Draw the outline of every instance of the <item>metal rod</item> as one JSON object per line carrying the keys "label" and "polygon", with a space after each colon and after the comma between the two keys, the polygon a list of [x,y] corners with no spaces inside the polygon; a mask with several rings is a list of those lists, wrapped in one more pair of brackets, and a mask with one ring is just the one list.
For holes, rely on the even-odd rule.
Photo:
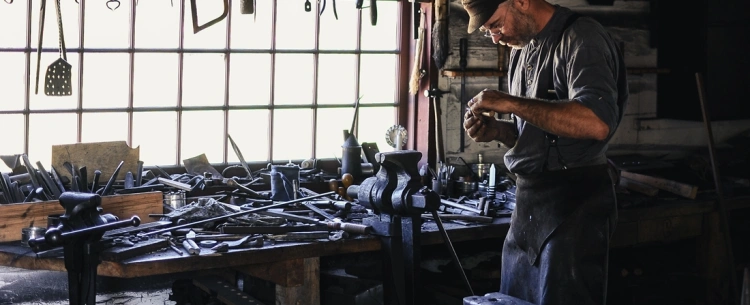
{"label": "metal rod", "polygon": [[447,233],[444,227],[439,215],[436,211],[432,211],[432,216],[434,220],[437,225],[438,229],[442,235],[445,243],[449,251],[452,256],[455,265],[461,275],[464,282],[470,294],[468,295],[474,295],[474,293],[470,283],[466,275],[458,257]]}
{"label": "metal rod", "polygon": [[468,211],[479,214],[483,213],[482,212],[481,210],[474,208],[468,207],[464,205],[457,203],[455,203],[445,199],[441,199],[441,203],[444,205],[451,207],[460,209]]}
{"label": "metal rod", "polygon": [[[708,139],[708,147],[712,170],[713,178],[715,185],[717,196],[717,203],[724,240],[728,260],[727,261],[732,292],[731,296],[737,296],[740,292],[738,288],[738,281],[737,277],[734,273],[735,266],[730,233],[729,222],[726,205],[723,198],[723,193],[719,171],[716,161],[714,141],[710,119],[705,104],[705,95],[702,75],[696,72],[696,79],[698,90],[700,103],[703,119],[707,133]],[[737,304],[739,299],[735,300]]]}
{"label": "metal rod", "polygon": [[273,204],[266,206],[248,210],[238,212],[216,217],[202,220],[190,223],[183,224],[159,230],[144,233],[144,235],[150,235],[157,234],[183,228],[214,221],[226,219],[232,217],[240,216],[244,215],[258,212],[280,207],[299,202],[301,202],[316,198],[318,198],[335,194],[335,192],[332,191],[312,196],[311,196],[294,200]]}

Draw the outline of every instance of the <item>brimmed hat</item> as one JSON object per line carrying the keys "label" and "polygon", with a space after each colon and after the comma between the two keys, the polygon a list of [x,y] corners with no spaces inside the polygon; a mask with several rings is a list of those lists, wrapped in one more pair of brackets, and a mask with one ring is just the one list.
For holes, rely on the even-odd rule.
{"label": "brimmed hat", "polygon": [[472,33],[487,22],[494,13],[499,5],[506,0],[462,0],[462,4],[469,16],[468,33]]}

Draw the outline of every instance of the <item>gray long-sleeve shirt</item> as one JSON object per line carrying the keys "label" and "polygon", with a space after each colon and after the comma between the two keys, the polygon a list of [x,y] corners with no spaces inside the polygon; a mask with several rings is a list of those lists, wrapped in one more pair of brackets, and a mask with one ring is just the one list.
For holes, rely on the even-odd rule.
{"label": "gray long-sleeve shirt", "polygon": [[[569,168],[606,163],[607,143],[616,129],[622,115],[622,109],[617,105],[624,105],[628,97],[627,83],[622,56],[616,42],[601,24],[589,17],[580,17],[565,30],[558,47],[557,42],[566,20],[573,13],[570,9],[556,5],[555,13],[541,32],[525,48],[512,50],[509,78],[509,94],[548,100],[572,100],[588,107],[610,128],[610,135],[605,141],[573,139],[560,137],[557,142],[558,147],[549,149],[549,142],[545,136],[545,132],[520,118],[515,116],[518,133],[516,145],[505,154],[505,164],[510,171],[517,174],[530,174],[545,171],[545,160],[548,160],[547,170],[558,170],[562,168],[561,160]],[[552,88],[550,82],[554,83],[555,98],[549,99],[548,90]]]}

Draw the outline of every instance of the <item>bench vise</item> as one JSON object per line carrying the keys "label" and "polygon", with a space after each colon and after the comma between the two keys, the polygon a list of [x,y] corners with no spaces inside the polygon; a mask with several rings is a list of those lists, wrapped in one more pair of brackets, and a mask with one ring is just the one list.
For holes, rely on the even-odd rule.
{"label": "bench vise", "polygon": [[409,150],[376,153],[375,157],[381,168],[375,176],[367,178],[359,185],[352,185],[347,188],[347,195],[358,200],[360,204],[373,210],[377,216],[363,219],[363,224],[373,227],[372,234],[379,236],[382,243],[384,275],[384,304],[396,304],[407,305],[418,304],[420,299],[417,292],[421,287],[419,276],[421,254],[420,256],[421,213],[436,211],[440,204],[440,197],[436,192],[422,185],[418,169],[418,163],[422,156],[421,152]]}

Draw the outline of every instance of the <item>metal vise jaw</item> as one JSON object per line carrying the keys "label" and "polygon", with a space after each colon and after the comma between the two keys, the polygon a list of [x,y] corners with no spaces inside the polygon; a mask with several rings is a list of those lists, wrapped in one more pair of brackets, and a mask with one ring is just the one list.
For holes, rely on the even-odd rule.
{"label": "metal vise jaw", "polygon": [[384,304],[416,305],[420,303],[419,291],[421,287],[420,274],[420,257],[421,213],[435,211],[440,203],[439,194],[422,185],[418,169],[418,162],[422,156],[421,152],[409,150],[377,153],[374,158],[381,167],[377,174],[364,180],[361,185],[351,185],[347,190],[347,195],[358,199],[360,204],[372,209],[378,216],[363,219],[363,224],[372,227],[374,235],[380,236],[383,254],[384,282]]}
{"label": "metal vise jaw", "polygon": [[412,216],[419,217],[421,213],[435,211],[440,205],[440,196],[430,189],[422,185],[418,169],[418,163],[422,155],[420,151],[406,150],[378,153],[374,156],[381,168],[377,174],[364,180],[361,185],[351,185],[347,190],[347,195],[353,198],[358,198],[360,204],[370,208],[377,214]]}

